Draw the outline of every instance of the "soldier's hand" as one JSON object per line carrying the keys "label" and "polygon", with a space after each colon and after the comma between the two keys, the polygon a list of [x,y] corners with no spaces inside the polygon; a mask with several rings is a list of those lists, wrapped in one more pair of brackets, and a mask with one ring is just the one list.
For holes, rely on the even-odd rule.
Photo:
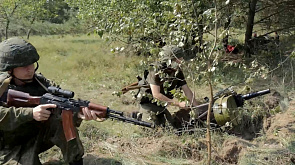
{"label": "soldier's hand", "polygon": [[178,106],[181,108],[186,108],[186,102],[184,100],[183,102],[179,102]]}
{"label": "soldier's hand", "polygon": [[83,107],[81,112],[79,112],[78,117],[79,117],[84,120],[91,120],[102,121],[106,120],[104,118],[100,118],[97,116],[100,116],[100,112],[96,111],[94,111],[87,108],[89,107]]}
{"label": "soldier's hand", "polygon": [[50,118],[51,111],[47,110],[49,108],[56,108],[56,105],[54,104],[44,104],[40,105],[36,106],[38,107],[33,108],[33,118],[37,121],[43,121],[48,120],[49,116]]}

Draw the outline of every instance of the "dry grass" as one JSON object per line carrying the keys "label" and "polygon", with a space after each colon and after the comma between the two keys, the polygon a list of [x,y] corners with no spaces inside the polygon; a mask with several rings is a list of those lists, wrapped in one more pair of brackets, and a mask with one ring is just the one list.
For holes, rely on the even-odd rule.
{"label": "dry grass", "polygon": [[[41,57],[40,62],[40,72],[50,79],[61,85],[62,88],[71,90],[75,92],[77,98],[86,99],[103,105],[108,106],[112,109],[128,112],[138,110],[138,104],[132,101],[132,94],[128,93],[120,97],[112,95],[113,91],[118,91],[124,86],[130,84],[136,80],[135,76],[142,73],[139,64],[142,57],[128,55],[128,53],[122,54],[111,53],[110,49],[120,44],[118,43],[107,43],[97,36],[90,36],[82,35],[80,36],[48,36],[44,37],[36,36],[31,37],[30,41],[36,46]],[[85,148],[85,160],[87,165],[104,164],[125,164],[144,165],[149,164],[153,165],[172,164],[178,165],[199,164],[206,164],[207,153],[205,133],[203,128],[191,135],[176,136],[168,130],[159,131],[146,129],[131,124],[108,120],[103,122],[88,121],[84,122],[79,129],[81,138]],[[284,144],[276,153],[271,149],[262,149],[251,143],[253,141],[245,142],[234,136],[218,132],[212,132],[213,152],[213,157],[212,164],[259,164],[289,162],[294,152],[293,140],[289,139]],[[52,159],[62,159],[58,148],[53,148],[42,155],[42,161],[46,161]],[[191,82],[188,82],[196,94],[196,98],[202,98],[208,95],[208,87],[195,85]],[[226,86],[219,86],[217,90]],[[236,148],[238,152],[232,154]],[[248,150],[246,149],[250,146],[253,146]],[[263,143],[263,140],[256,143]]]}

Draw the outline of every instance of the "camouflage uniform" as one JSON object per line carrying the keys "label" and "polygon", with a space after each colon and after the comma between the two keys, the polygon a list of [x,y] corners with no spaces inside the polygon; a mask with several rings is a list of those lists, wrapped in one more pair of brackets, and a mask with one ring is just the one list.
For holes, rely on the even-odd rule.
{"label": "camouflage uniform", "polygon": [[[141,98],[140,103],[140,111],[142,114],[142,120],[148,122],[153,121],[156,126],[165,126],[166,120],[173,126],[174,126],[174,122],[172,117],[170,113],[167,109],[166,106],[159,105],[158,106],[156,102],[152,102],[152,100],[146,95],[152,95],[151,89],[147,89],[145,92],[144,96]],[[168,91],[178,88],[186,84],[183,73],[179,71],[175,78],[174,76],[173,79],[174,80],[170,80],[171,86],[167,89],[167,93],[164,92],[164,88],[163,85],[164,81],[160,81],[160,77],[159,76],[154,73],[156,72],[151,71],[148,75],[146,80],[148,84],[151,84],[160,86],[160,92],[170,99],[173,99],[173,95]]]}
{"label": "camouflage uniform", "polygon": [[[60,110],[54,110],[48,120],[40,122],[33,119],[33,108],[28,108],[22,107],[18,108],[5,106],[6,98],[8,89],[13,89],[28,93],[33,96],[40,96],[46,93],[46,87],[47,87],[53,84],[40,74],[35,74],[33,81],[21,86],[16,86],[12,78],[7,88],[1,97],[0,116],[0,164],[11,165],[17,164],[26,165],[37,165],[41,164],[38,155],[39,154],[49,149],[55,145],[61,149],[65,162],[69,163],[70,162],[81,161],[84,151],[82,144],[79,137],[68,142],[66,141],[64,133],[60,114]],[[34,52],[34,47],[25,41],[20,39],[10,39],[12,40],[3,41],[0,45],[1,71],[7,71],[13,68],[18,67],[17,62],[22,66],[30,65],[22,61],[29,60],[29,63],[36,62],[39,58],[36,49]],[[24,57],[21,59],[14,59],[16,63],[11,65],[7,61],[12,60],[12,56],[6,53],[10,51],[15,56]],[[0,83],[11,76],[7,72],[0,74]],[[78,118],[76,113],[74,119],[75,125],[79,126],[82,120]],[[23,52],[27,52],[31,56],[26,56]],[[6,50],[7,46],[10,46],[9,51]],[[78,132],[76,128],[76,132],[78,136]]]}
{"label": "camouflage uniform", "polygon": [[[173,45],[168,46],[164,46],[161,51],[159,55],[160,55],[160,65],[156,64],[160,67],[158,68],[168,75],[168,76],[164,78],[159,76],[155,71],[149,71],[145,78],[139,82],[139,85],[143,85],[141,83],[147,84],[151,84],[155,85],[160,86],[160,93],[173,100],[173,94],[170,93],[171,90],[179,88],[186,84],[185,78],[182,71],[178,67],[178,63],[173,63],[173,59],[179,58],[183,57],[183,58],[187,59],[187,57],[183,50]],[[156,126],[165,126],[166,118],[170,125],[174,127],[174,121],[168,109],[164,105],[159,105],[151,100],[152,93],[150,88],[141,88],[139,96],[140,98],[140,112],[142,115],[141,120],[149,122],[153,121]],[[163,84],[165,82],[167,82],[171,85],[167,89],[166,93]]]}

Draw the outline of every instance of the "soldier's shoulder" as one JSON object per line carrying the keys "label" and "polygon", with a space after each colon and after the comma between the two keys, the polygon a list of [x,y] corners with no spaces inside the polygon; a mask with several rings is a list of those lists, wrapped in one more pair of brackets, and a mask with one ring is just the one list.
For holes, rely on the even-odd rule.
{"label": "soldier's shoulder", "polygon": [[2,82],[10,76],[7,72],[0,72],[0,82],[2,85]]}
{"label": "soldier's shoulder", "polygon": [[44,83],[45,82],[50,82],[50,80],[49,80],[41,73],[36,73],[35,75],[38,80]]}
{"label": "soldier's shoulder", "polygon": [[41,73],[40,72],[35,74],[36,77],[39,81],[47,86],[57,86],[54,82],[47,78]]}
{"label": "soldier's shoulder", "polygon": [[40,73],[36,73],[35,76],[40,79],[46,79],[46,78],[43,74],[39,72]]}

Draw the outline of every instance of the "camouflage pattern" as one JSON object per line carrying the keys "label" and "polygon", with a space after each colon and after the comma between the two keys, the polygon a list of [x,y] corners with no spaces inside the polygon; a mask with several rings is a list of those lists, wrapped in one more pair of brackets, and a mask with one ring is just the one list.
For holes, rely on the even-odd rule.
{"label": "camouflage pattern", "polygon": [[166,126],[166,122],[167,120],[169,124],[174,127],[174,121],[168,109],[165,107],[158,106],[152,103],[146,103],[144,104],[140,104],[140,111],[139,111],[141,114],[142,115],[141,118],[142,121],[151,122],[156,126],[158,127],[159,126],[165,127]]}
{"label": "camouflage pattern", "polygon": [[[43,152],[56,145],[61,149],[64,159],[67,163],[80,160],[85,152],[79,137],[68,142],[66,141],[61,120],[60,110],[54,110],[48,121],[39,122],[33,119],[33,108],[20,108],[0,106],[0,164],[11,165],[41,165],[38,155]],[[30,95],[39,96],[43,95],[46,91],[40,85],[36,80],[23,86],[16,86],[12,80],[7,88],[17,90],[29,93]],[[50,81],[41,75],[37,73],[35,76],[43,85],[47,87],[51,85]],[[78,118],[76,113],[74,119],[75,125],[79,126],[82,120]],[[0,83],[10,75],[4,73],[0,75]],[[1,103],[6,100],[7,91],[1,96]],[[75,130],[78,136],[77,128]]]}
{"label": "camouflage pattern", "polygon": [[0,43],[0,71],[8,71],[14,68],[26,66],[34,63],[38,61],[39,59],[39,55],[37,51],[33,45],[26,41],[22,39],[18,38],[10,38]]}
{"label": "camouflage pattern", "polygon": [[[179,63],[174,59],[182,59],[187,60],[192,59],[195,55],[194,53],[190,53],[175,45],[167,45],[162,48],[159,54],[160,60],[152,64],[153,68],[148,71],[144,73],[143,79],[138,82],[138,85],[150,85],[148,84],[156,85],[160,87],[160,93],[164,95],[168,98],[173,99],[174,97],[170,90],[181,88],[182,86],[187,84],[183,73],[179,66]],[[161,101],[155,101],[153,98],[151,89],[147,88],[141,87],[137,95],[137,99],[140,100],[140,113],[142,113],[142,121],[153,122],[155,126],[165,126],[166,120],[175,128],[175,122],[170,113],[167,109],[165,105],[166,102],[162,102],[165,104],[161,104]],[[164,87],[164,82],[168,84],[168,86]]]}
{"label": "camouflage pattern", "polygon": [[[165,126],[166,121],[168,121],[170,125],[174,127],[174,121],[170,113],[167,109],[166,106],[160,105],[157,104],[157,102],[153,102],[152,96],[152,92],[150,88],[141,88],[138,96],[137,97],[140,101],[140,111],[142,114],[142,119],[143,121],[152,122],[156,126]],[[187,83],[184,76],[182,71],[180,69],[178,73],[174,77],[174,73],[173,75],[170,79],[168,78],[164,80],[160,78],[158,74],[157,73],[153,71],[149,71],[148,75],[147,76],[144,80],[146,84],[151,84],[156,85],[160,87],[160,93],[171,99],[173,99],[173,95],[170,91],[174,89],[180,88]],[[168,91],[166,93],[163,84],[164,82],[167,82],[171,85],[165,89]]]}

